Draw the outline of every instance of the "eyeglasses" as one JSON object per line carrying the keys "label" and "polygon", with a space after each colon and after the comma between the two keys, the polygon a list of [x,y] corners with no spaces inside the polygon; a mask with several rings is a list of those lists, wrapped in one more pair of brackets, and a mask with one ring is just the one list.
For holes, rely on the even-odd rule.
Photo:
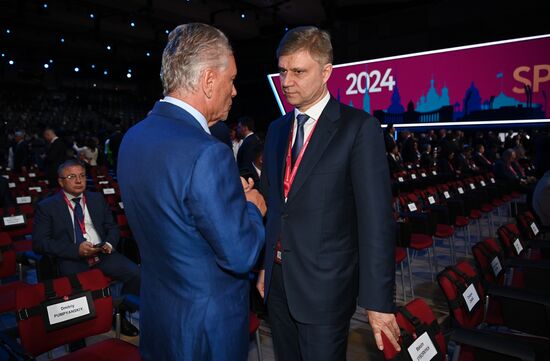
{"label": "eyeglasses", "polygon": [[70,174],[64,177],[59,176],[60,179],[66,179],[72,181],[78,178],[79,179],[86,179],[86,174],[84,173],[79,174],[81,175],[74,174]]}

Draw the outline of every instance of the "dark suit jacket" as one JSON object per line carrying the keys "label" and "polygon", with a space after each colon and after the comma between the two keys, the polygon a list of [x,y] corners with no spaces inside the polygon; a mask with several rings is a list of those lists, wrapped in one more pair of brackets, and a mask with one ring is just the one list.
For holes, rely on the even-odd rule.
{"label": "dark suit jacket", "polygon": [[[74,229],[70,213],[62,194],[59,192],[52,196],[43,200],[37,204],[33,221],[33,250],[40,254],[45,254],[60,258],[79,260],[81,259],[78,253],[78,246],[75,242],[74,237]],[[85,191],[86,205],[94,226],[101,240],[108,242],[116,249],[119,239],[119,232],[117,224],[114,222],[112,212],[101,194]]]}
{"label": "dark suit jacket", "polygon": [[255,134],[252,134],[244,139],[238,151],[237,156],[237,162],[239,170],[245,169],[254,172],[253,168],[252,163],[254,159],[254,155],[257,145],[260,141],[259,137]]}
{"label": "dark suit jacket", "polygon": [[209,127],[209,129],[212,135],[223,143],[227,145],[231,150],[232,148],[232,144],[230,136],[230,130],[229,128],[224,121],[220,121],[213,125],[214,126]]}
{"label": "dark suit jacket", "polygon": [[27,167],[29,164],[29,152],[28,143],[25,141],[21,141],[21,142],[14,145],[14,169],[18,172],[20,172],[22,167]]}
{"label": "dark suit jacket", "polygon": [[14,205],[14,202],[11,196],[11,194],[9,190],[9,184],[8,180],[3,177],[0,176],[0,207],[9,207]]}
{"label": "dark suit jacket", "polygon": [[493,165],[489,159],[477,152],[476,151],[473,155],[473,159],[475,163],[478,167],[487,171],[492,171],[493,169]]}
{"label": "dark suit jacket", "polygon": [[286,202],[283,195],[283,182],[286,154],[294,113],[290,112],[272,123],[269,128],[265,148],[262,175],[262,190],[268,202],[265,259],[266,298],[268,297],[276,241],[280,239],[284,250],[282,271],[290,312],[297,321],[311,324],[342,321],[350,318],[356,307],[357,295],[359,305],[371,310],[393,312],[395,230],[392,217],[390,184],[383,137],[379,122],[364,112],[342,104],[331,98],[321,115],[307,148]]}
{"label": "dark suit jacket", "polygon": [[54,142],[49,144],[46,152],[46,156],[44,160],[45,169],[47,178],[51,182],[57,180],[57,167],[66,160],[66,151],[67,147],[61,138],[57,138]]}

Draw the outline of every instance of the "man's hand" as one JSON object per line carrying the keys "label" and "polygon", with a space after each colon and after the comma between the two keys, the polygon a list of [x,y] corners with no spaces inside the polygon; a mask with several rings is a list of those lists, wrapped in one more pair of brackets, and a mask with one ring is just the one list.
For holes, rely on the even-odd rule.
{"label": "man's hand", "polygon": [[246,180],[242,177],[240,177],[244,192],[246,193],[253,189],[255,184],[253,179],[252,178],[248,178],[248,180]]}
{"label": "man's hand", "polygon": [[112,247],[111,245],[106,243],[106,244],[101,247],[101,252],[105,254],[111,254],[112,252]]}
{"label": "man's hand", "polygon": [[263,269],[259,271],[256,287],[260,294],[262,298],[264,298],[265,290],[264,285],[265,287],[265,269],[264,271]]}
{"label": "man's hand", "polygon": [[258,208],[262,215],[263,216],[265,216],[266,212],[266,206],[265,201],[263,197],[257,190],[253,189],[252,189],[244,193],[245,194],[246,200],[253,203]]}
{"label": "man's hand", "polygon": [[401,349],[398,342],[400,334],[400,330],[395,318],[394,314],[388,313],[383,313],[369,310],[368,309],[366,313],[373,331],[376,343],[379,350],[383,350],[382,332],[385,334],[392,344],[397,351],[400,351]]}
{"label": "man's hand", "polygon": [[92,256],[96,254],[102,250],[101,248],[94,248],[92,243],[87,241],[80,243],[79,250],[79,255],[82,257],[87,257],[85,258]]}

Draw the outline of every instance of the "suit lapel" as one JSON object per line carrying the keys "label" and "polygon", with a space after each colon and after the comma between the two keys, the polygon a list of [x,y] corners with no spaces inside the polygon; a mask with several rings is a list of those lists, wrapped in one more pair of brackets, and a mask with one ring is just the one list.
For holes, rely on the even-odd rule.
{"label": "suit lapel", "polygon": [[306,149],[290,191],[289,193],[287,202],[290,202],[294,196],[300,189],[322,156],[335,133],[340,115],[339,103],[335,100],[331,98],[321,115],[311,137],[309,144]]}
{"label": "suit lapel", "polygon": [[290,131],[293,121],[294,115],[294,111],[291,111],[283,117],[279,135],[278,140],[276,152],[277,157],[276,161],[277,171],[277,176],[279,193],[284,204],[284,177],[288,145],[290,135]]}

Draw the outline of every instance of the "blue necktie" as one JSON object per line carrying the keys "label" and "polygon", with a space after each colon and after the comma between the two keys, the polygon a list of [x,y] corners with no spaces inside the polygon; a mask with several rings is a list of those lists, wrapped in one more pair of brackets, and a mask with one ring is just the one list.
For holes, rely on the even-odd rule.
{"label": "blue necktie", "polygon": [[73,213],[74,219],[75,239],[75,243],[78,245],[84,241],[85,241],[85,239],[81,228],[79,223],[84,222],[84,216],[82,208],[80,204],[80,199],[82,198],[77,197],[72,200],[75,204]]}
{"label": "blue necktie", "polygon": [[309,116],[305,114],[300,114],[296,116],[297,124],[297,128],[296,137],[292,148],[291,161],[293,166],[302,148],[304,141],[304,125],[309,118]]}

